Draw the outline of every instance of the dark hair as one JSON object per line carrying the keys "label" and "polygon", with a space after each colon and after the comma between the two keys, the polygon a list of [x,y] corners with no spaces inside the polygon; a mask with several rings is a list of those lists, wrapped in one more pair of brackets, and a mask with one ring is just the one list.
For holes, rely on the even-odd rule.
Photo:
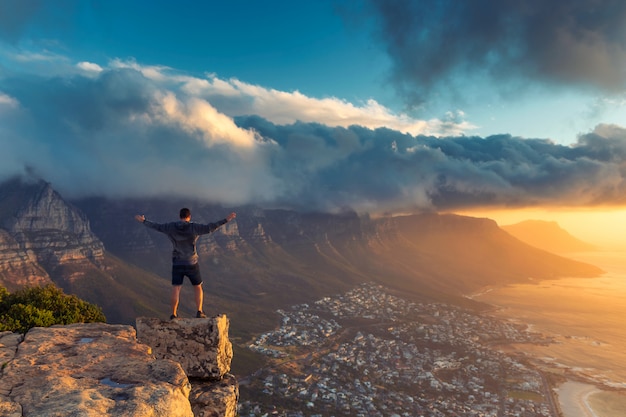
{"label": "dark hair", "polygon": [[180,210],[179,217],[182,219],[189,218],[191,215],[191,211],[187,208],[183,208]]}

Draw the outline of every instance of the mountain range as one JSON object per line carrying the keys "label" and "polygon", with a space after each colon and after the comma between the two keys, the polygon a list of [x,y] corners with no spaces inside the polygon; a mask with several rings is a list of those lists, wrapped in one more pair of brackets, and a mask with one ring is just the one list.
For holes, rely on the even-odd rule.
{"label": "mountain range", "polygon": [[560,227],[557,222],[553,221],[531,220],[527,220],[516,224],[500,226],[501,228],[522,241],[536,247],[553,253],[564,254],[575,252],[592,251],[596,249],[596,247],[573,236],[567,231]]}
{"label": "mountain range", "polygon": [[[205,309],[208,314],[226,313],[232,320],[231,338],[246,341],[252,334],[275,327],[277,309],[343,292],[362,282],[376,282],[402,293],[404,297],[444,301],[479,309],[486,307],[463,296],[489,286],[568,276],[593,277],[603,272],[595,266],[572,260],[529,245],[501,228],[493,220],[448,214],[424,213],[404,216],[372,218],[347,211],[337,214],[300,212],[249,206],[228,208],[206,202],[171,199],[129,199],[87,198],[68,201],[44,181],[26,182],[15,178],[0,185],[0,284],[11,290],[26,285],[39,285],[52,282],[67,292],[101,306],[110,323],[131,324],[139,316],[169,317],[171,247],[167,237],[136,222],[133,215],[142,214],[156,222],[176,221],[180,206],[191,207],[194,222],[206,223],[220,220],[233,210],[237,212],[237,218],[210,235],[201,237],[198,246],[205,291]],[[181,295],[181,315],[189,317],[193,314],[192,288],[187,282]]]}

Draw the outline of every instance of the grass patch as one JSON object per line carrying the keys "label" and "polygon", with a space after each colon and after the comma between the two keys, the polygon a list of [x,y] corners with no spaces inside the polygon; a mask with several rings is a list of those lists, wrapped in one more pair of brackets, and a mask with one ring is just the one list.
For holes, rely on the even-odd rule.
{"label": "grass patch", "polygon": [[519,400],[526,400],[535,402],[540,403],[545,401],[543,395],[533,392],[518,390],[508,391],[508,397],[513,398]]}

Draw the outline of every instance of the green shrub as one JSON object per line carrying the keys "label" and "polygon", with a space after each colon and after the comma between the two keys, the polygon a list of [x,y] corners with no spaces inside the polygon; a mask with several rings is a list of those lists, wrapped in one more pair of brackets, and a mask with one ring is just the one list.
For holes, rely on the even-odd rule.
{"label": "green shrub", "polygon": [[105,322],[106,319],[101,309],[97,306],[80,299],[73,295],[67,295],[60,289],[53,285],[49,285],[42,287],[27,287],[10,294],[4,287],[0,287],[0,331],[11,331],[24,333],[33,327],[46,327],[56,324],[87,323],[92,322]]}

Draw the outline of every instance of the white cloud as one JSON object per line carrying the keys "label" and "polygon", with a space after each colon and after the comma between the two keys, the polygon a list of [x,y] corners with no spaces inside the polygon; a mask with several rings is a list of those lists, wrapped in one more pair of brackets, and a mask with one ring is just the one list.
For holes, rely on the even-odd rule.
{"label": "white cloud", "polygon": [[222,79],[213,74],[207,74],[205,78],[191,76],[166,66],[154,65],[143,65],[133,60],[113,59],[104,67],[95,62],[81,61],[72,65],[69,58],[49,51],[35,52],[25,50],[3,51],[18,68],[20,72],[37,74],[44,77],[48,75],[69,76],[76,74],[93,76],[108,70],[127,69],[139,72],[143,77],[154,82],[161,88],[201,99],[209,103],[218,112],[231,118],[246,115],[257,115],[277,124],[291,124],[296,122],[317,123],[333,127],[345,127],[356,125],[374,129],[383,127],[414,135],[424,134],[437,136],[462,134],[476,128],[461,117],[457,117],[453,120],[432,119],[428,120],[417,119],[406,114],[395,113],[373,99],[360,103],[352,103],[336,97],[317,98],[307,96],[297,91],[287,92],[247,83],[237,79]]}
{"label": "white cloud", "polygon": [[196,98],[192,98],[185,102],[179,100],[173,93],[169,92],[158,99],[158,102],[164,115],[168,120],[177,122],[184,130],[202,139],[207,146],[210,146],[221,143],[227,143],[239,147],[250,148],[256,143],[254,133],[237,127],[231,118],[219,112],[206,101]]}
{"label": "white cloud", "polygon": [[99,65],[94,63],[84,61],[80,62],[76,65],[79,69],[89,72],[91,72],[98,73],[103,71],[103,68]]}
{"label": "white cloud", "polygon": [[109,63],[109,67],[113,69],[132,69],[141,73],[145,77],[154,81],[159,81],[161,82],[171,80],[177,77],[168,76],[167,71],[171,69],[166,66],[151,66],[141,65],[133,60],[129,61],[125,61],[118,59],[114,59]]}
{"label": "white cloud", "polygon": [[148,66],[142,65],[133,60],[128,61],[113,59],[108,66],[112,69],[131,69],[139,72],[146,78],[158,83],[163,87],[205,100],[219,112],[229,117],[256,115],[277,124],[284,125],[298,122],[317,123],[333,127],[347,127],[356,125],[374,129],[383,127],[414,135],[424,135],[443,136],[463,134],[477,127],[464,120],[464,113],[458,110],[452,118],[423,120],[414,118],[406,114],[393,112],[372,98],[364,103],[355,104],[335,97],[317,98],[306,96],[298,91],[286,92],[244,82],[235,78],[226,80],[219,78],[214,74],[206,74],[206,78],[200,78],[181,73],[165,66]]}
{"label": "white cloud", "polygon": [[14,98],[8,95],[3,93],[0,90],[0,108],[7,106],[5,107],[15,108],[19,106],[19,102]]}
{"label": "white cloud", "polygon": [[25,51],[23,50],[13,55],[12,58],[13,60],[24,63],[33,62],[46,61],[50,62],[59,61],[67,61],[67,58],[63,56],[46,50],[39,52]]}
{"label": "white cloud", "polygon": [[[204,97],[230,116],[258,115],[276,124],[290,124],[298,121],[316,123],[334,127],[345,127],[357,125],[374,129],[384,127],[415,135],[444,135],[461,134],[476,127],[463,120],[451,122],[437,119],[425,120],[416,119],[404,114],[396,114],[373,99],[361,104],[354,104],[336,97],[324,98],[315,98],[306,96],[298,91],[288,92],[265,88],[261,86],[249,84],[236,79],[224,80],[210,74],[207,80],[190,77],[178,79],[184,83],[182,89],[189,94]],[[225,104],[222,108],[219,103]]]}

